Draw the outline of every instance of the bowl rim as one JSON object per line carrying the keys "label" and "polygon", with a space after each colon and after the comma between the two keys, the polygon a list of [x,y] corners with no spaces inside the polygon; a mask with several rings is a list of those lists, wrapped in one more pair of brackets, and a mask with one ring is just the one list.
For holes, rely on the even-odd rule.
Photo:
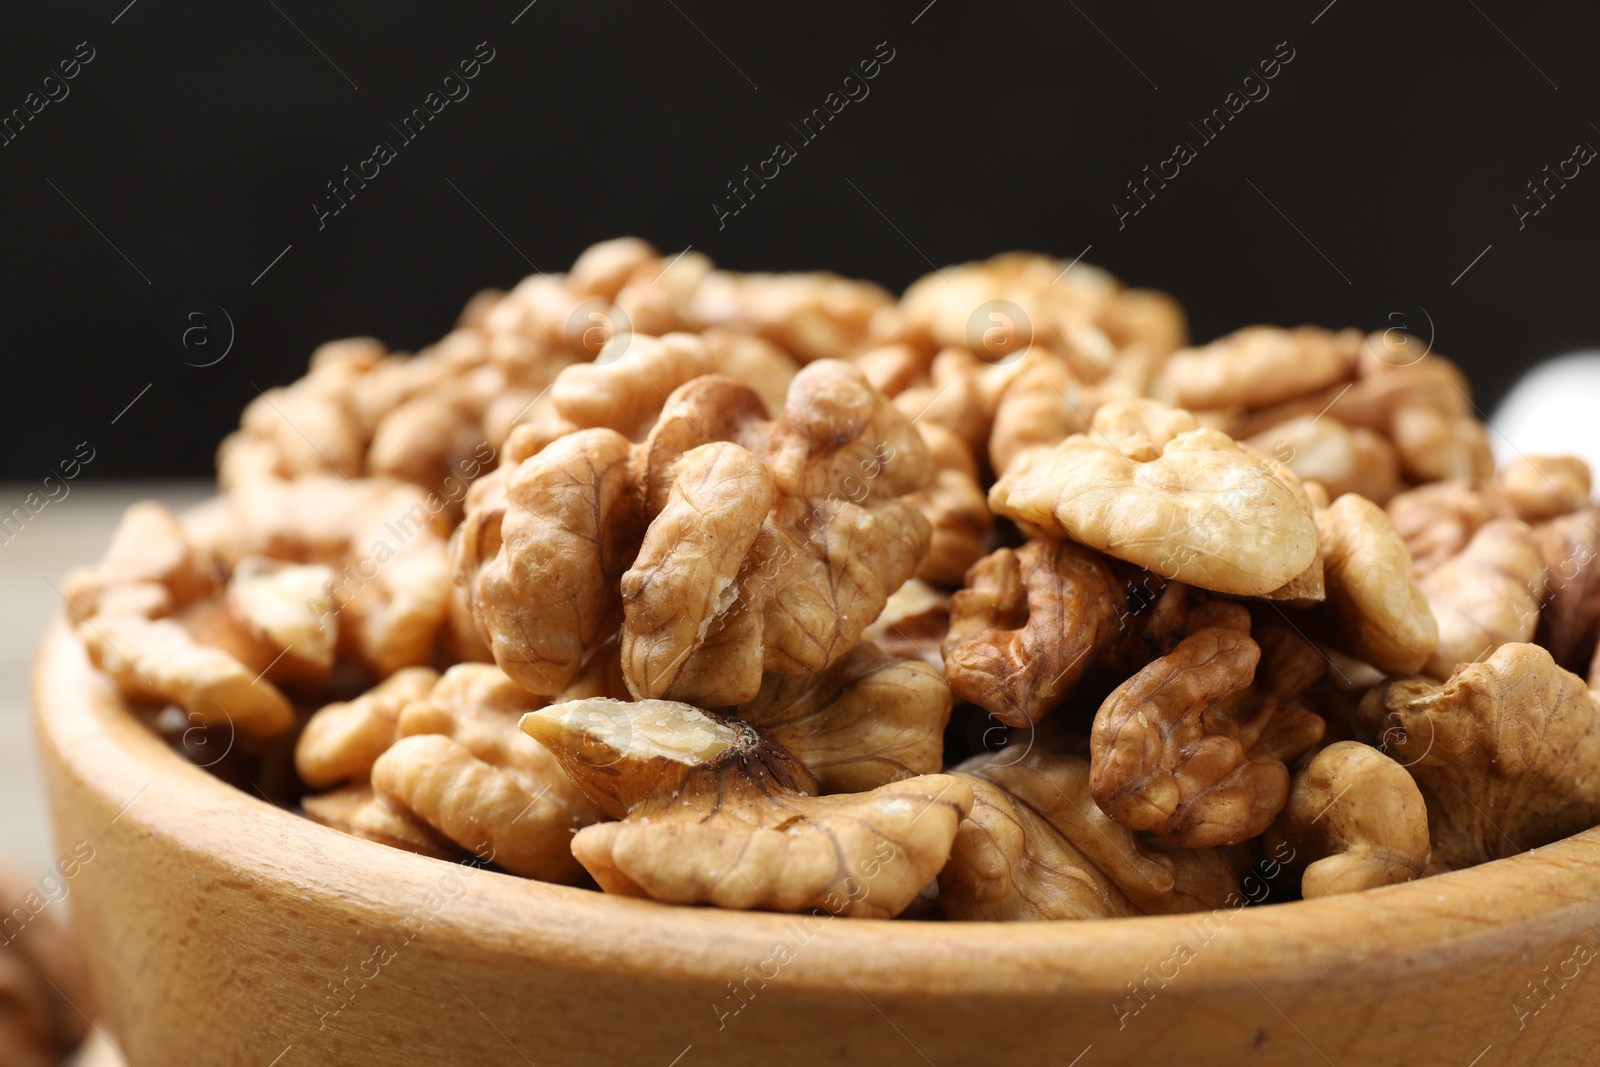
{"label": "bowl rim", "polygon": [[[1013,996],[1073,989],[1123,997],[1145,970],[1170,959],[1178,943],[1207,945],[1207,983],[1305,983],[1350,976],[1398,958],[1418,967],[1444,967],[1527,948],[1530,921],[1553,941],[1592,924],[1600,880],[1600,826],[1552,844],[1463,870],[1359,893],[1210,913],[1220,932],[1212,937],[1204,913],[1055,922],[926,922],[826,918],[662,904],[485,871],[471,873],[471,892],[438,916],[456,935],[487,953],[526,957],[575,970],[621,971],[667,979],[732,980],[771,953],[774,944],[802,938],[808,959],[784,981],[834,989],[845,977],[861,992]],[[254,797],[183,759],[134,718],[108,678],[94,669],[64,617],[56,617],[34,659],[32,695],[36,736],[50,774],[63,774],[92,795],[117,829],[163,840],[209,870],[226,873],[238,884],[284,886],[304,896],[364,910],[377,921],[403,913],[441,877],[472,869],[356,838]]]}

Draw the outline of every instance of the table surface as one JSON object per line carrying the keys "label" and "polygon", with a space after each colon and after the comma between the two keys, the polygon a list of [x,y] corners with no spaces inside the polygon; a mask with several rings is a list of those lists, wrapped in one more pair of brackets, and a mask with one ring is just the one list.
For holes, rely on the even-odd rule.
{"label": "table surface", "polygon": [[[7,607],[0,620],[0,712],[0,863],[26,878],[43,873],[56,861],[38,768],[28,706],[30,664],[46,624],[60,608],[60,578],[70,567],[95,561],[102,554],[123,510],[138,499],[159,499],[175,507],[185,507],[215,492],[209,481],[176,482],[77,484],[65,498],[50,502],[8,541],[0,540],[0,601]],[[38,488],[37,484],[0,483],[0,514],[7,514]]]}

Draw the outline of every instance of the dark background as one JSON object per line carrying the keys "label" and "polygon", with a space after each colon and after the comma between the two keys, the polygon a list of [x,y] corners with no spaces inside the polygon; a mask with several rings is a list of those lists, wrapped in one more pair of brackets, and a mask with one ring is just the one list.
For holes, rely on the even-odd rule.
{"label": "dark background", "polygon": [[[702,0],[311,4],[306,0],[101,0],[12,6],[0,14],[0,113],[15,107],[85,40],[96,56],[0,155],[4,215],[5,429],[0,478],[40,478],[86,438],[96,450],[88,477],[207,474],[214,446],[257,390],[295,378],[318,341],[365,332],[410,349],[441,336],[472,291],[567,265],[592,240],[636,232],[671,253],[689,245],[734,269],[830,269],[900,288],[931,268],[1018,247],[1087,258],[1133,283],[1168,289],[1186,304],[1199,341],[1251,322],[1408,325],[1469,368],[1486,410],[1527,364],[1600,339],[1594,254],[1600,179],[1589,166],[1520,231],[1512,203],[1583,140],[1600,147],[1596,8],[1577,3],[1327,1],[1209,4],[1001,3],[955,0],[769,5]],[[485,40],[496,57],[414,142],[402,147],[390,128]],[[1285,40],[1296,56],[1215,142],[1202,146],[1187,124],[1199,121]],[[886,40],[896,56],[813,144],[800,145],[790,129]],[[343,167],[367,157],[379,139],[395,143],[400,155],[320,232],[312,205]],[[173,344],[172,321],[204,303],[232,318],[236,343],[216,366]],[[1120,231],[1111,202],[1184,139],[1200,156]],[[800,156],[720,231],[712,203],[784,139]]]}

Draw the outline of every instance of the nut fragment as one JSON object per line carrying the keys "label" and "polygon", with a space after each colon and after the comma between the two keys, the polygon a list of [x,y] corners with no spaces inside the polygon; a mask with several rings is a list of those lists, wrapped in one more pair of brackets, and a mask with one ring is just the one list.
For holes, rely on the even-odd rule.
{"label": "nut fragment", "polygon": [[402,669],[351,701],[327,704],[310,717],[295,746],[295,766],[302,780],[313,789],[326,789],[339,783],[366,780],[376,759],[395,742],[400,713],[408,703],[426,697],[438,680],[438,673],[428,667]]}
{"label": "nut fragment", "polygon": [[118,587],[141,585],[161,587],[166,593],[161,614],[197,601],[214,590],[215,580],[189,543],[176,516],[166,506],[153,500],[132,504],[123,515],[104,556],[96,565],[70,570],[63,582],[63,593],[78,620],[95,614],[101,608],[101,599]]}
{"label": "nut fragment", "polygon": [[1419,781],[1428,803],[1434,868],[1450,870],[1520,853],[1600,823],[1600,777],[1593,770],[1600,758],[1600,700],[1579,677],[1559,668],[1544,649],[1526,643],[1502,644],[1486,661],[1462,664],[1443,684],[1417,678],[1396,680],[1368,695],[1362,711],[1380,722],[1388,750]]}
{"label": "nut fragment", "polygon": [[1435,649],[1440,634],[1426,597],[1412,577],[1409,558],[1403,541],[1383,510],[1375,502],[1348,493],[1316,513],[1327,591],[1327,603],[1345,650],[1385,672],[1408,673],[1420,669]]}
{"label": "nut fragment", "polygon": [[573,780],[603,811],[623,821],[586,827],[572,841],[572,851],[606,891],[682,904],[709,903],[723,908],[799,911],[821,908],[837,914],[887,918],[901,912],[946,862],[958,822],[972,806],[971,789],[959,779],[945,775],[914,776],[864,793],[811,797],[815,780],[798,761],[748,723],[716,718],[687,705],[653,699],[635,702],[584,700],[544,708],[523,717],[523,729],[552,749]]}
{"label": "nut fragment", "polygon": [[1303,868],[1300,891],[1306,899],[1379,887],[1419,877],[1429,862],[1428,817],[1422,794],[1406,769],[1376,749],[1354,741],[1342,741],[1321,750],[1294,776],[1288,803],[1269,832],[1268,843],[1287,842],[1298,866]]}
{"label": "nut fragment", "polygon": [[871,641],[888,654],[903,659],[921,658],[942,673],[944,668],[942,646],[948,634],[950,619],[950,595],[918,579],[910,579],[891,596],[876,621],[863,631],[862,641]]}
{"label": "nut fragment", "polygon": [[1358,331],[1346,330],[1336,333],[1312,325],[1289,330],[1266,326],[1243,328],[1202,348],[1179,351],[1171,356],[1155,386],[1155,394],[1182,408],[1201,410],[1233,407],[1259,408],[1287,401],[1343,381],[1355,374],[1362,338]]}
{"label": "nut fragment", "polygon": [[516,874],[553,882],[571,882],[579,874],[569,849],[573,829],[588,822],[580,812],[569,810],[560,798],[530,790],[522,781],[472,754],[462,743],[438,734],[419,734],[399,740],[373,764],[372,783],[374,791],[430,826],[445,837]]}
{"label": "nut fragment", "polygon": [[1600,509],[1591,508],[1544,522],[1533,530],[1545,564],[1545,590],[1539,617],[1537,642],[1547,648],[1560,666],[1576,673],[1585,671],[1590,653],[1600,641],[1600,548]]}
{"label": "nut fragment", "polygon": [[1075,435],[1056,447],[1030,450],[1017,457],[989,493],[993,511],[1058,536],[1064,536],[1182,582],[1222,592],[1257,596],[1274,591],[1314,565],[1317,552],[1316,526],[1301,501],[1268,467],[1218,431],[1201,428],[1188,413],[1144,401],[1103,405],[1093,417],[1095,433]]}
{"label": "nut fragment", "polygon": [[1439,640],[1425,667],[1427,674],[1440,679],[1449,677],[1458,664],[1480,661],[1501,644],[1530,641],[1536,632],[1545,580],[1544,561],[1531,530],[1522,521],[1496,519],[1482,525],[1459,554],[1422,577],[1419,584],[1438,626]]}
{"label": "nut fragment", "polygon": [[227,652],[198,643],[180,623],[167,619],[151,620],[136,616],[103,616],[81,623],[77,631],[96,667],[110,675],[122,693],[132,699],[167,702],[183,708],[200,727],[232,729],[246,739],[263,740],[278,736],[292,727],[294,715],[290,704],[272,684],[260,678]]}
{"label": "nut fragment", "polygon": [[9,1067],[54,1067],[67,1061],[89,1033],[98,1009],[86,965],[71,933],[46,909],[51,900],[59,900],[51,890],[66,892],[66,883],[55,876],[70,879],[97,854],[87,841],[81,841],[42,879],[29,882],[7,870],[0,870],[0,897],[12,910],[6,912],[0,956],[0,1059]]}
{"label": "nut fragment", "polygon": [[939,875],[940,903],[947,918],[958,920],[1027,920],[1082,919],[1189,911],[1222,906],[1236,887],[1236,876],[1219,850],[1153,849],[1135,833],[1105,815],[1090,796],[1090,764],[1079,757],[1031,751],[1018,760],[1003,752],[980,756],[962,765],[957,772],[974,789],[974,808],[960,824],[950,861]]}
{"label": "nut fragment", "polygon": [[1541,456],[1522,456],[1496,471],[1495,481],[1505,500],[1517,517],[1531,524],[1570,514],[1586,507],[1590,501],[1591,477],[1587,463],[1577,456],[1565,455]]}
{"label": "nut fragment", "polygon": [[1000,549],[976,563],[968,574],[968,586],[952,597],[949,635],[945,644],[945,672],[952,689],[1010,726],[1025,726],[1038,721],[1064,701],[1100,650],[1117,634],[1121,587],[1103,561],[1093,552],[1072,543],[1037,540],[1018,550]]}
{"label": "nut fragment", "polygon": [[439,859],[457,859],[464,855],[461,849],[409,812],[385,797],[376,795],[368,782],[360,782],[325,793],[304,797],[302,807],[308,817],[321,824],[348,834],[392,847]]}
{"label": "nut fragment", "polygon": [[932,529],[930,546],[917,572],[918,578],[941,585],[959,585],[968,568],[984,554],[984,539],[992,523],[976,462],[966,442],[944,427],[930,423],[918,427],[929,453],[935,471],[932,484],[911,498],[922,510]]}
{"label": "nut fragment", "polygon": [[1388,502],[1386,510],[1405,543],[1412,561],[1413,572],[1419,579],[1462,551],[1480,527],[1496,517],[1503,517],[1497,501],[1458,480],[1424,485],[1397,495]]}
{"label": "nut fragment", "polygon": [[1018,455],[1028,448],[1039,445],[1055,446],[1072,435],[1087,432],[1092,414],[1100,402],[1099,392],[1083,386],[1063,361],[1048,358],[1035,360],[1030,358],[1008,384],[997,403],[993,428],[989,438],[988,455],[994,472],[1003,474]]}
{"label": "nut fragment", "polygon": [[1124,683],[1108,697],[1097,714],[1091,736],[1092,788],[1096,802],[1113,818],[1132,829],[1151,831],[1174,843],[1192,848],[1243,842],[1263,832],[1286,803],[1290,777],[1284,763],[1320,740],[1323,724],[1318,717],[1291,704],[1290,699],[1318,676],[1315,668],[1306,678],[1303,664],[1291,662],[1304,652],[1286,640],[1275,640],[1271,658],[1283,659],[1254,679],[1262,650],[1250,637],[1235,630],[1213,628],[1197,631]]}
{"label": "nut fragment", "polygon": [[1333,497],[1355,492],[1380,506],[1402,490],[1398,458],[1393,448],[1383,436],[1365,427],[1349,427],[1330,416],[1302,415],[1246,439],[1246,443],[1271,454],[1286,464],[1299,478],[1319,481]]}
{"label": "nut fragment", "polygon": [[707,326],[730,326],[777,344],[802,362],[847,357],[865,346],[873,314],[893,303],[888,293],[872,283],[849,280],[827,272],[787,274],[738,274],[714,270],[706,275],[692,296],[692,315]]}
{"label": "nut fragment", "polygon": [[228,581],[227,607],[253,639],[276,652],[265,674],[274,680],[294,681],[316,686],[326,679],[333,667],[338,637],[333,570],[325,565],[284,563],[253,555],[239,562]]}
{"label": "nut fragment", "polygon": [[757,698],[734,709],[738,717],[757,726],[769,738],[784,747],[810,769],[823,793],[862,792],[912,776],[938,773],[942,766],[943,733],[950,714],[952,696],[939,671],[920,659],[902,660],[889,656],[870,643],[863,643],[825,670],[807,675],[767,674]]}

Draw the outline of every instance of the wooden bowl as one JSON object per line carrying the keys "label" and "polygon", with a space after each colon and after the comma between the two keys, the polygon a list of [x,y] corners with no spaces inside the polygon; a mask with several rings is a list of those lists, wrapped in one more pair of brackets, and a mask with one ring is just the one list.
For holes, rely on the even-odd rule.
{"label": "wooden bowl", "polygon": [[1473,869],[1362,894],[1199,915],[1042,924],[972,924],[822,919],[665,906],[514,878],[411,855],[325,829],[230,786],[182,760],[135,720],[62,623],[48,633],[34,669],[34,703],[59,849],[67,856],[82,841],[94,850],[69,882],[72,911],[112,1033],[134,1067],[495,1064],[582,1065],[836,1064],[1250,1065],[1303,1064],[1482,1067],[1592,1063],[1600,1016],[1600,830]]}

